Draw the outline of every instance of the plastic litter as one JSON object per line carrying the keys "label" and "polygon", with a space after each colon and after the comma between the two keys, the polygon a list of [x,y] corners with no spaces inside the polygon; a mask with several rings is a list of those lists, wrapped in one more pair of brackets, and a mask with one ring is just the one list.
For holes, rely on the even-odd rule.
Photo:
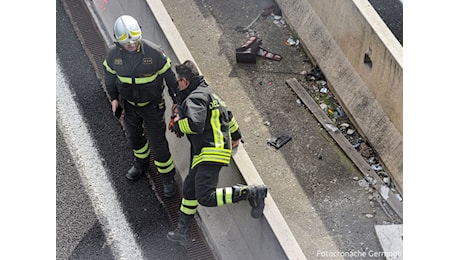
{"label": "plastic litter", "polygon": [[279,27],[284,27],[286,26],[285,22],[282,18],[282,16],[277,15],[273,14],[272,13],[271,18],[273,21],[273,23]]}
{"label": "plastic litter", "polygon": [[328,123],[325,124],[328,129],[334,132],[338,131],[339,130],[335,125]]}
{"label": "plastic litter", "polygon": [[352,145],[354,147],[352,148],[358,149],[361,145],[362,142],[363,144],[363,140],[362,139],[358,139],[356,143]]}
{"label": "plastic litter", "polygon": [[344,112],[342,108],[342,106],[341,108],[340,106],[336,108],[336,111],[334,111],[334,117],[336,118],[340,118],[344,116]]}
{"label": "plastic litter", "polygon": [[352,129],[348,129],[346,133],[349,135],[351,135],[356,131]]}
{"label": "plastic litter", "polygon": [[375,164],[371,166],[372,169],[376,171],[379,171],[383,169],[381,165],[379,164]]}
{"label": "plastic litter", "polygon": [[300,42],[297,38],[297,40],[291,37],[287,39],[285,43],[287,44],[285,45],[291,46],[295,46],[299,45]]}

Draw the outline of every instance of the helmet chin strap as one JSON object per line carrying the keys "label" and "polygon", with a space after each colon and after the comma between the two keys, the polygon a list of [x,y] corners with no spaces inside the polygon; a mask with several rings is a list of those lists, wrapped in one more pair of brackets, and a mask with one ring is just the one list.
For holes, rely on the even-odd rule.
{"label": "helmet chin strap", "polygon": [[121,48],[125,48],[117,41],[114,41],[114,43],[117,47]]}

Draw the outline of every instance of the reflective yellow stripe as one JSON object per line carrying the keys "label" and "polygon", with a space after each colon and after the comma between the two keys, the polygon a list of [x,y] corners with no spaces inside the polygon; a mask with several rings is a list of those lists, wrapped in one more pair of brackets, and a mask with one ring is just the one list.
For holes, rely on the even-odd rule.
{"label": "reflective yellow stripe", "polygon": [[124,33],[119,37],[117,39],[118,41],[122,41],[126,39],[127,39],[127,35],[128,34]]}
{"label": "reflective yellow stripe", "polygon": [[162,173],[167,173],[171,172],[174,168],[173,160],[172,155],[169,160],[166,162],[164,162],[154,161],[154,163],[157,167],[158,172],[164,174]]}
{"label": "reflective yellow stripe", "polygon": [[223,188],[217,188],[216,191],[216,196],[217,206],[223,206],[224,204],[223,195],[224,197],[223,192]]}
{"label": "reflective yellow stripe", "polygon": [[180,211],[188,215],[192,215],[196,213],[198,205],[199,205],[198,200],[188,200],[184,198],[183,197],[181,204]]}
{"label": "reflective yellow stripe", "polygon": [[171,66],[171,62],[170,58],[167,58],[166,61],[165,65],[158,71],[154,74],[152,76],[140,78],[135,78],[135,84],[144,84],[152,82],[160,75],[166,72]]}
{"label": "reflective yellow stripe", "polygon": [[229,125],[230,133],[236,133],[234,132],[238,131],[239,126],[235,118],[234,117],[230,120]]}
{"label": "reflective yellow stripe", "polygon": [[132,78],[130,77],[125,77],[118,75],[117,74],[117,78],[121,81],[120,82],[127,84],[132,84]]}
{"label": "reflective yellow stripe", "polygon": [[130,31],[131,36],[139,36],[141,33],[141,31]]}
{"label": "reflective yellow stripe", "polygon": [[134,150],[134,152],[139,153],[143,153],[148,149],[149,145],[149,141],[147,141],[145,145],[141,148],[140,149]]}
{"label": "reflective yellow stripe", "polygon": [[169,57],[166,60],[166,61],[165,65],[156,73],[162,74],[166,72],[171,66],[171,61]]}
{"label": "reflective yellow stripe", "polygon": [[207,147],[203,147],[202,150],[202,155],[203,153],[210,154],[221,154],[230,156],[231,154],[231,150],[229,149],[221,148]]}
{"label": "reflective yellow stripe", "polygon": [[152,82],[158,77],[158,72],[153,75],[148,77],[139,78],[135,78],[135,84],[144,84]]}
{"label": "reflective yellow stripe", "polygon": [[186,207],[182,206],[180,207],[180,211],[187,215],[193,215],[197,212],[197,208],[193,209],[190,209]]}
{"label": "reflective yellow stripe", "polygon": [[194,156],[192,160],[192,168],[193,168],[200,163],[205,161],[210,162],[215,162],[224,164],[228,165],[230,163],[231,155],[231,150],[229,149],[223,149],[208,147],[204,147],[199,155]]}
{"label": "reflective yellow stripe", "polygon": [[134,156],[138,158],[143,159],[147,158],[150,154],[149,142],[147,141],[145,145],[141,148],[137,150],[133,150],[134,154]]}
{"label": "reflective yellow stripe", "polygon": [[106,58],[103,63],[104,66],[107,71],[112,74],[116,74],[116,71],[110,68],[108,64]]}
{"label": "reflective yellow stripe", "polygon": [[193,207],[197,207],[199,205],[198,200],[188,200],[184,198],[183,198],[181,202],[181,204],[186,206]]}
{"label": "reflective yellow stripe", "polygon": [[134,106],[137,106],[142,107],[147,105],[151,102],[149,101],[139,103],[137,103],[127,100],[127,102]]}
{"label": "reflective yellow stripe", "polygon": [[170,172],[174,169],[174,165],[173,164],[171,165],[167,168],[161,168],[157,167],[158,172],[161,174],[169,173]]}
{"label": "reflective yellow stripe", "polygon": [[224,140],[224,136],[222,133],[221,128],[221,124],[219,119],[220,117],[220,110],[218,109],[213,109],[211,115],[210,122],[212,127],[214,140],[215,146],[217,148],[224,148],[225,143]]}
{"label": "reflective yellow stripe", "polygon": [[196,132],[192,131],[189,124],[188,119],[189,118],[183,118],[185,119],[180,119],[178,122],[179,128],[182,133],[189,134],[196,134]]}
{"label": "reflective yellow stripe", "polygon": [[233,198],[233,189],[230,187],[226,187],[225,190],[225,202],[226,204],[230,204],[233,203],[232,196]]}
{"label": "reflective yellow stripe", "polygon": [[202,157],[197,157],[193,159],[192,164],[192,169],[202,162],[212,162],[221,163],[227,165],[230,163],[230,157],[226,157],[220,156],[222,157],[213,156],[215,157],[209,156],[200,156]]}
{"label": "reflective yellow stripe", "polygon": [[[171,66],[171,62],[170,58],[167,58],[166,63],[161,69],[151,76],[147,77],[137,78],[134,79],[134,83],[137,84],[144,84],[152,82],[158,77],[158,75],[165,73]],[[127,84],[132,84],[133,82],[131,77],[126,77],[118,75],[117,76],[120,81],[121,82]],[[113,74],[115,74],[115,71],[111,70],[113,71]]]}
{"label": "reflective yellow stripe", "polygon": [[155,165],[159,167],[165,167],[173,163],[173,159],[171,155],[169,159],[167,160],[169,161],[164,162],[154,161]]}

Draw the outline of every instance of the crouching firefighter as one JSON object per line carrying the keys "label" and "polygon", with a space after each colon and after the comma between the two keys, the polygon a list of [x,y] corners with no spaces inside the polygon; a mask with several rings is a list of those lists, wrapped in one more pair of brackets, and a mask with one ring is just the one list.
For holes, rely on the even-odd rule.
{"label": "crouching firefighter", "polygon": [[199,75],[196,66],[190,61],[186,61],[175,67],[179,90],[178,96],[180,104],[173,123],[169,128],[179,136],[186,135],[191,144],[191,166],[183,184],[183,197],[179,211],[179,218],[177,228],[166,235],[168,239],[179,243],[184,246],[188,245],[191,241],[191,225],[198,206],[216,207],[234,203],[244,200],[249,201],[251,207],[251,217],[260,218],[264,210],[267,187],[263,185],[236,185],[232,187],[217,187],[220,169],[224,166],[228,166],[231,158],[232,148],[239,146],[241,134],[237,123],[231,112],[227,108],[225,103],[219,95],[208,85],[203,76]]}
{"label": "crouching firefighter", "polygon": [[175,75],[171,68],[171,61],[157,45],[142,38],[141,28],[136,20],[131,16],[123,15],[116,20],[113,27],[116,46],[110,49],[103,63],[105,70],[105,85],[111,101],[112,111],[116,116],[120,114],[120,107],[122,107],[124,116],[124,125],[128,141],[134,152],[134,165],[128,170],[126,177],[130,180],[136,180],[146,173],[149,167],[151,151],[154,159],[154,164],[162,178],[165,198],[176,195],[176,187],[174,179],[176,171],[165,134],[166,130],[166,125],[164,117],[165,109],[165,102],[163,97],[164,81],[168,87],[168,92],[175,104],[176,99],[175,94],[178,90]]}

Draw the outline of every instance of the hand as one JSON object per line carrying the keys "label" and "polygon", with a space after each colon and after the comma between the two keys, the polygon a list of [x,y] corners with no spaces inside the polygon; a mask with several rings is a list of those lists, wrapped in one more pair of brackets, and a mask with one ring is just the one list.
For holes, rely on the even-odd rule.
{"label": "hand", "polygon": [[178,105],[177,104],[173,104],[171,110],[171,114],[174,115],[179,114],[178,107]]}
{"label": "hand", "polygon": [[118,106],[119,106],[119,103],[117,99],[115,99],[111,101],[112,112],[115,114],[116,111]]}
{"label": "hand", "polygon": [[183,133],[179,131],[175,131],[174,128],[174,123],[178,121],[180,118],[177,114],[173,114],[170,118],[170,121],[168,125],[168,129],[173,133],[173,131],[176,135],[176,137],[180,138],[184,135]]}
{"label": "hand", "polygon": [[119,104],[118,100],[114,100],[111,102],[113,115],[119,120],[122,120],[124,116],[124,111],[122,107]]}
{"label": "hand", "polygon": [[240,143],[240,139],[236,140],[232,140],[232,149],[238,147]]}

